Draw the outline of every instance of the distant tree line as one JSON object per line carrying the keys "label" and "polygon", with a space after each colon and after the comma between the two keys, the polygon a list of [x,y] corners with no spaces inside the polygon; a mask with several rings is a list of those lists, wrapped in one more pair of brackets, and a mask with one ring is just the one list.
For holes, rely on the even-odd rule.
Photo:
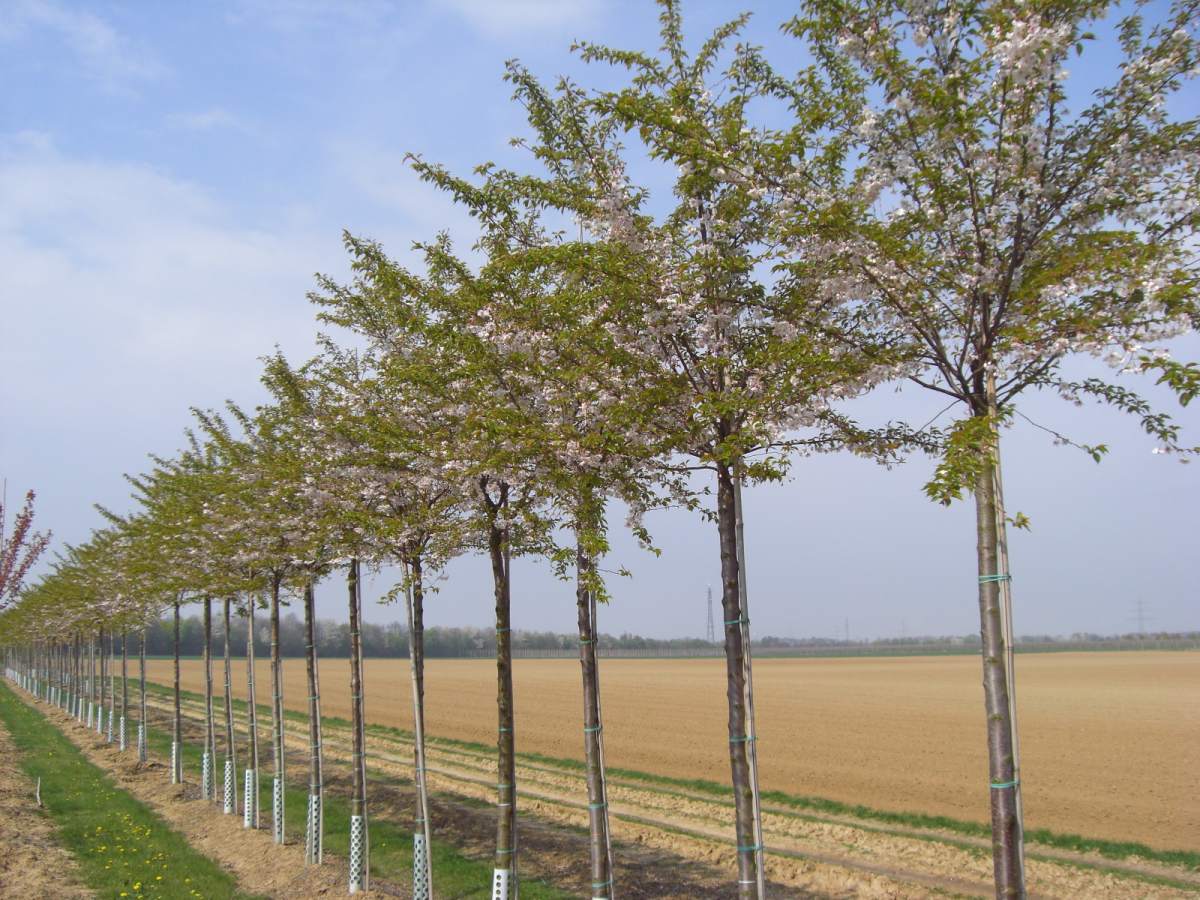
{"label": "distant tree line", "polygon": [[[753,644],[765,651],[785,651],[789,649],[863,647],[883,649],[890,647],[977,647],[981,641],[978,633],[965,635],[889,637],[864,642],[821,637],[798,638],[767,636]],[[495,629],[467,627],[432,627],[425,630],[426,655],[436,658],[459,658],[491,654],[495,649]],[[714,645],[700,638],[651,639],[626,632],[616,636],[602,633],[599,638],[600,651],[660,651],[667,654],[711,649]],[[1133,641],[1153,642],[1186,640],[1200,641],[1200,631],[1110,635],[1076,632],[1067,637],[1043,634],[1019,636],[1018,643],[1023,645]],[[362,632],[364,655],[376,658],[408,658],[409,647],[407,627],[395,622],[383,624],[363,623]],[[577,651],[578,636],[547,631],[514,631],[513,646],[530,651]],[[349,625],[332,620],[316,621],[317,653],[325,658],[349,656]],[[305,647],[302,621],[292,613],[280,617],[280,654],[285,657],[304,657]],[[172,654],[173,623],[168,617],[151,624],[147,630],[147,654],[161,656]],[[199,616],[181,619],[181,655],[201,656],[203,645],[203,626]],[[267,659],[270,648],[269,622],[256,619],[255,652]],[[232,622],[232,644],[235,655],[243,655],[246,641],[246,619],[239,617]],[[220,654],[224,637],[219,621],[214,624],[214,653]]]}

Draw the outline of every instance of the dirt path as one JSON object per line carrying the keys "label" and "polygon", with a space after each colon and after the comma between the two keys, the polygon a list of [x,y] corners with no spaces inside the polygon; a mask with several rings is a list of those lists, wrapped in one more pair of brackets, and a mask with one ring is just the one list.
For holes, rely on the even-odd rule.
{"label": "dirt path", "polygon": [[93,897],[94,893],[82,885],[75,858],[59,844],[53,822],[38,809],[35,798],[35,786],[19,768],[17,750],[4,724],[0,720],[0,900],[70,900]]}
{"label": "dirt path", "polygon": [[[773,807],[764,816],[769,875],[777,884],[772,895],[914,897],[940,893],[984,897],[992,895],[990,854],[986,842],[914,829],[892,830],[877,823],[811,815]],[[639,883],[652,873],[627,858],[625,847],[652,849],[683,864],[713,871],[728,884],[733,878],[729,803],[720,798],[614,778],[610,786],[615,836],[622,844],[617,873],[624,884]],[[1039,896],[1136,898],[1186,896],[1200,889],[1200,874],[1167,866],[1127,862],[1123,872],[1095,870],[1089,866],[1115,867],[1113,861],[1055,850],[1055,858],[1039,858],[1034,850],[1028,864],[1031,893]],[[547,762],[521,760],[517,769],[522,812],[580,833],[586,825],[586,795],[581,772]],[[489,804],[494,799],[495,763],[492,754],[452,744],[432,743],[427,753],[431,785],[445,801],[435,812],[439,819],[455,819],[448,798],[458,796]],[[368,736],[369,763],[374,770],[402,780],[411,774],[411,744],[399,735],[372,731]],[[482,830],[481,853],[486,853],[492,823],[491,810],[472,809],[471,821],[456,820],[454,843],[468,846]],[[330,726],[325,730],[325,748],[332,772],[349,760],[347,729]],[[289,731],[289,745],[298,754],[305,752],[305,736],[295,724]],[[1188,883],[1179,887],[1148,883],[1137,875]],[[189,716],[201,716],[199,703],[186,703]],[[412,815],[407,800],[396,809],[396,816]],[[720,890],[682,896],[721,896]],[[525,815],[522,828],[533,828],[535,820]],[[586,853],[584,838],[577,838],[578,853]],[[538,857],[525,843],[531,861]]]}
{"label": "dirt path", "polygon": [[61,710],[39,703],[36,708],[62,731],[92,763],[110,773],[118,785],[153,810],[186,838],[193,848],[209,857],[234,875],[241,889],[247,893],[300,900],[338,896],[344,893],[349,871],[341,861],[326,857],[326,864],[319,867],[305,866],[303,846],[274,844],[268,831],[243,830],[240,817],[225,816],[212,804],[201,799],[197,784],[170,785],[168,767],[152,759],[146,766],[138,764],[133,753],[122,754]]}

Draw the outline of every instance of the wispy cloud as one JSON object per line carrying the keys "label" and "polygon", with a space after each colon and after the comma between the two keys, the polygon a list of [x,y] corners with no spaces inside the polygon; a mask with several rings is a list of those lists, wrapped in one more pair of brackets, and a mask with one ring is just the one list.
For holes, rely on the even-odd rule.
{"label": "wispy cloud", "polygon": [[38,32],[52,36],[71,54],[85,73],[106,88],[126,87],[129,83],[158,77],[166,72],[166,67],[152,55],[120,32],[106,20],[90,12],[71,8],[51,0],[14,0],[0,9],[0,40],[11,42]]}
{"label": "wispy cloud", "polygon": [[[26,395],[10,383],[0,384],[0,398],[19,420],[61,413],[63,405],[88,418],[102,416],[123,398],[140,397],[151,408],[189,402],[216,402],[254,387],[259,357],[278,343],[304,353],[311,344],[313,316],[304,294],[312,286],[311,272],[317,267],[340,271],[341,255],[336,233],[323,234],[289,220],[267,228],[240,223],[235,213],[203,187],[140,163],[110,162],[63,155],[44,134],[24,134],[0,142],[0,295],[5,301],[5,333],[22,339],[9,341],[5,352],[10,372],[22,371],[27,385],[38,385],[37,395]],[[37,396],[56,396],[58,411],[39,410]]]}
{"label": "wispy cloud", "polygon": [[510,37],[521,34],[551,30],[560,30],[567,26],[584,25],[590,22],[600,6],[599,0],[432,0],[435,7],[457,14],[470,26],[490,37]]}

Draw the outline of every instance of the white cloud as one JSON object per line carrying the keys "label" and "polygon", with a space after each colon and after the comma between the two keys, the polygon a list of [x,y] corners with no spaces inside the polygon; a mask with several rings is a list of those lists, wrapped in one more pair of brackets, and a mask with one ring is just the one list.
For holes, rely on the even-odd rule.
{"label": "white cloud", "polygon": [[471,26],[490,37],[509,37],[533,31],[560,30],[566,26],[586,25],[599,9],[599,0],[432,0],[435,6],[458,15]]}
{"label": "white cloud", "polygon": [[[306,295],[315,269],[344,270],[338,236],[287,222],[268,228],[243,225],[204,188],[142,164],[97,161],[64,156],[42,135],[23,135],[0,143],[0,314],[6,369],[22,376],[0,384],[3,406],[19,421],[31,422],[71,411],[90,420],[126,410],[135,418],[147,410],[180,411],[191,403],[209,404],[255,392],[259,358],[277,343],[296,355],[310,352],[315,325]],[[147,435],[145,447],[172,435]]]}
{"label": "white cloud", "polygon": [[0,11],[0,39],[11,41],[21,39],[32,32],[44,31],[54,35],[75,58],[87,74],[107,88],[121,87],[131,82],[159,77],[166,71],[164,66],[115,29],[109,22],[90,12],[72,9],[51,0],[17,0]]}

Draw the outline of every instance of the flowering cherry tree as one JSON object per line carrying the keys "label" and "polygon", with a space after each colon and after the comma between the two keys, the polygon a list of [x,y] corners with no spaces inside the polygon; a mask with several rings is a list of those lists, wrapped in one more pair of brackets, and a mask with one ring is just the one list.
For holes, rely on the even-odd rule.
{"label": "flowering cherry tree", "polygon": [[[1122,58],[1119,67],[1079,100],[1072,93],[1067,69],[1076,55],[1089,56],[1090,28],[1116,8],[1107,2],[869,0],[854,3],[807,0],[789,29],[809,41],[821,66],[823,88],[841,98],[859,162],[851,178],[828,194],[809,192],[804,164],[790,177],[792,242],[810,261],[806,274],[829,300],[855,303],[880,331],[904,337],[917,354],[910,380],[949,399],[962,412],[949,430],[928,495],[945,504],[973,491],[977,510],[979,601],[983,646],[995,875],[998,895],[1021,896],[1025,890],[1008,569],[999,461],[1000,429],[1021,414],[1017,401],[1029,390],[1051,390],[1074,402],[1095,399],[1133,414],[1164,451],[1184,452],[1175,423],[1124,385],[1105,377],[1073,377],[1072,357],[1095,356],[1120,374],[1154,371],[1185,402],[1195,395],[1200,369],[1170,357],[1170,341],[1197,323],[1196,233],[1200,223],[1200,119],[1172,116],[1168,101],[1197,70],[1196,2],[1175,2],[1147,23],[1142,5],[1116,23]],[[1078,445],[1098,460],[1107,447]]]}
{"label": "flowering cherry tree", "polygon": [[51,537],[50,532],[39,533],[31,531],[33,521],[35,492],[31,490],[26,493],[24,504],[15,517],[11,534],[6,533],[6,498],[0,496],[0,611],[12,604],[20,594],[26,575],[48,546]]}

